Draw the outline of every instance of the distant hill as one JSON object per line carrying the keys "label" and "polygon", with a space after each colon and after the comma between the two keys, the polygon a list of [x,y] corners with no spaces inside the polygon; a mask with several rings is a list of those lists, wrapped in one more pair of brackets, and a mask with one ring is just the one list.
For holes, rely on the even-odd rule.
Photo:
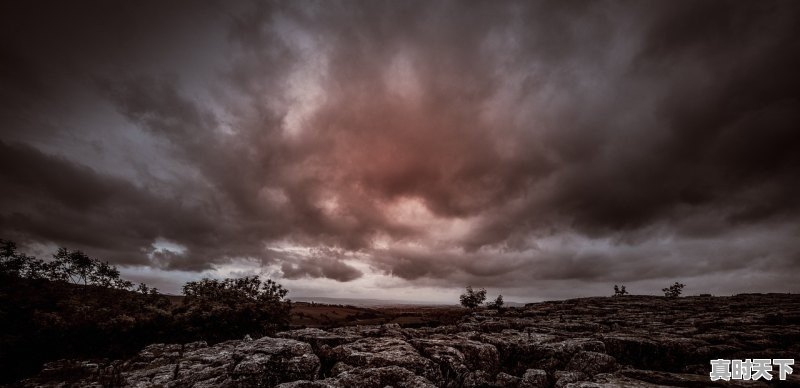
{"label": "distant hill", "polygon": [[[312,297],[290,297],[290,299],[295,302],[315,303],[337,305],[347,305],[359,307],[395,307],[418,306],[444,306],[449,307],[458,306],[457,302],[449,304],[433,302],[414,301],[379,299],[343,298],[321,297],[310,296]],[[169,299],[172,304],[178,306],[182,304],[184,296],[178,295],[162,294]],[[505,307],[523,307],[526,303],[513,302],[505,301]]]}
{"label": "distant hill", "polygon": [[347,305],[363,307],[392,306],[453,306],[456,304],[447,304],[431,302],[409,301],[397,300],[375,299],[343,298],[319,297],[311,296],[313,297],[290,297],[291,300],[297,302],[317,303],[339,305]]}
{"label": "distant hill", "polygon": [[[329,304],[340,305],[347,305],[363,307],[385,307],[408,306],[457,306],[459,303],[440,303],[434,302],[412,301],[397,300],[377,299],[343,298],[319,297],[290,297],[291,301],[300,302]],[[522,307],[525,303],[509,302],[505,302],[506,307]]]}

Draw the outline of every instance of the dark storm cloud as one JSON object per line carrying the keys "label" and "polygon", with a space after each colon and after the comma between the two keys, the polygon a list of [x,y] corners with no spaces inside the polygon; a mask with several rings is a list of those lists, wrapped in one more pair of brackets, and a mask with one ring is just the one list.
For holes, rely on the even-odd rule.
{"label": "dark storm cloud", "polygon": [[[42,21],[32,24],[4,23],[2,115],[2,232],[29,241],[68,244],[102,254],[119,263],[198,271],[242,257],[277,266],[286,279],[327,278],[345,282],[366,276],[345,260],[363,260],[377,271],[419,284],[524,286],[529,280],[576,282],[642,281],[710,273],[725,274],[749,264],[766,274],[797,269],[799,248],[793,241],[798,232],[800,87],[800,7],[794,2],[619,3],[570,1],[566,2],[369,2],[139,3],[116,10],[98,2],[58,10],[42,6],[4,12],[5,18]],[[130,136],[148,146],[136,160],[142,164],[135,176],[109,173],[84,166],[93,158],[64,148],[54,157],[52,143],[77,125],[49,119],[77,89],[90,96],[76,104],[91,112],[110,104],[118,126],[136,126]],[[152,244],[162,238],[187,248],[185,252],[160,251]],[[112,132],[92,128],[86,140],[107,144]],[[289,254],[274,247],[283,244],[311,248],[315,254]]]}
{"label": "dark storm cloud", "polygon": [[602,101],[582,101],[571,81],[554,80],[564,94],[574,94],[571,106],[554,118],[565,125],[547,136],[549,151],[557,155],[560,163],[549,192],[510,213],[503,213],[474,236],[473,246],[502,241],[508,234],[503,225],[523,223],[523,219],[536,219],[534,228],[549,225],[557,218],[586,233],[601,234],[631,231],[692,213],[722,212],[730,222],[756,222],[773,217],[796,219],[798,182],[794,177],[800,162],[796,148],[800,141],[797,91],[798,79],[792,75],[799,62],[798,48],[797,7],[789,3],[738,4],[710,2],[698,7],[671,5],[655,13],[641,15],[646,22],[636,29],[642,38],[630,62],[621,69],[593,69],[591,63],[581,65],[592,75],[612,78],[601,82],[614,88],[605,91]]}
{"label": "dark storm cloud", "polygon": [[29,233],[48,241],[65,241],[75,244],[125,255],[114,259],[126,263],[140,263],[143,258],[139,251],[157,236],[162,228],[177,230],[187,229],[197,231],[208,227],[208,221],[192,215],[169,201],[152,196],[124,180],[99,174],[87,167],[76,165],[64,159],[47,155],[29,146],[0,143],[2,163],[3,229],[5,233],[18,234],[23,238]]}
{"label": "dark storm cloud", "polygon": [[[4,167],[0,173],[0,184],[2,188],[2,228],[6,236],[25,242],[36,241],[48,241],[90,251],[118,264],[149,265],[169,269],[201,270],[232,257],[261,257],[263,252],[257,248],[258,240],[249,240],[238,225],[229,224],[207,204],[193,204],[184,202],[179,198],[160,196],[120,178],[101,174],[88,167],[77,165],[65,159],[44,154],[30,146],[0,143],[0,161]],[[190,249],[183,255],[157,251],[152,245],[159,237],[185,243]]]}
{"label": "dark storm cloud", "polygon": [[282,258],[283,262],[281,266],[282,277],[288,279],[298,279],[306,277],[311,278],[327,278],[343,282],[347,282],[360,278],[364,273],[343,261],[343,255],[341,251],[330,249],[315,249],[311,254],[304,257],[278,252],[272,251]]}

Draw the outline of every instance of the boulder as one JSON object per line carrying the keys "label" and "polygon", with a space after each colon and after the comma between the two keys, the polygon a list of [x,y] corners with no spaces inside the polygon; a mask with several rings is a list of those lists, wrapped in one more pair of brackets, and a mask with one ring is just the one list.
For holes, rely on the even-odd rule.
{"label": "boulder", "polygon": [[465,388],[479,388],[488,387],[492,385],[494,381],[493,376],[486,372],[481,370],[476,371],[467,373],[464,377],[462,383],[458,385]]}
{"label": "boulder", "polygon": [[603,353],[588,351],[580,351],[573,356],[567,366],[567,370],[579,371],[591,376],[601,373],[613,372],[617,367],[616,360],[611,356]]}
{"label": "boulder", "polygon": [[480,331],[490,333],[501,332],[512,327],[510,323],[506,320],[498,319],[490,319],[482,322],[478,325]]}
{"label": "boulder", "polygon": [[287,338],[309,343],[315,350],[319,348],[322,345],[333,347],[343,344],[353,342],[363,337],[355,334],[344,333],[340,334],[334,333],[315,328],[307,328],[305,329],[294,330],[276,333],[276,337],[283,338]]}
{"label": "boulder", "polygon": [[755,381],[749,380],[711,381],[707,373],[700,375],[696,374],[674,373],[661,371],[630,369],[623,369],[617,373],[617,375],[653,384],[668,386],[693,387],[763,387],[765,388],[769,386],[764,380]]}
{"label": "boulder", "polygon": [[592,381],[587,381],[571,383],[566,383],[565,388],[616,388],[620,387],[633,388],[669,388],[669,386],[659,385],[621,376],[609,374],[601,374],[596,376]]}
{"label": "boulder", "polygon": [[275,388],[348,388],[352,387],[367,388],[383,388],[387,387],[402,388],[437,388],[432,382],[404,368],[396,366],[388,366],[386,367],[353,369],[334,377],[316,381],[296,381],[279,385]]}
{"label": "boulder", "polygon": [[589,338],[571,338],[561,341],[541,344],[538,350],[541,361],[538,363],[541,368],[549,371],[553,371],[565,368],[572,358],[578,353],[584,351],[598,352],[601,353],[605,351],[605,345],[600,341]]}
{"label": "boulder", "polygon": [[336,361],[343,362],[356,367],[365,368],[376,368],[390,366],[398,366],[406,369],[435,383],[442,382],[442,375],[437,365],[431,360],[420,355],[412,345],[402,339],[391,337],[376,337],[374,338],[363,338],[352,343],[341,345],[333,349],[331,355]]}
{"label": "boulder", "polygon": [[600,337],[609,354],[616,358],[619,362],[632,365],[638,368],[674,371],[679,371],[687,364],[707,363],[710,355],[705,353],[709,348],[707,342],[694,338],[686,338],[658,335],[651,335],[646,337],[642,335],[628,335],[611,334]]}
{"label": "boulder", "polygon": [[504,372],[499,372],[495,378],[495,383],[494,385],[500,388],[518,388],[522,379],[516,376],[511,375]]}
{"label": "boulder", "polygon": [[364,325],[340,327],[329,330],[331,333],[346,336],[371,337],[388,337],[405,338],[407,337],[402,328],[397,324],[386,324],[382,325]]}
{"label": "boulder", "polygon": [[411,340],[410,343],[421,352],[421,354],[454,371],[459,372],[463,370],[483,370],[493,375],[497,373],[499,366],[499,360],[497,350],[493,345],[467,339],[459,338],[451,339],[423,339]]}
{"label": "boulder", "polygon": [[554,387],[558,388],[562,388],[567,387],[568,384],[578,382],[589,381],[590,377],[583,372],[571,371],[556,371],[554,374],[555,383]]}
{"label": "boulder", "polygon": [[524,374],[519,385],[519,388],[544,388],[549,387],[549,380],[546,371],[539,369],[528,369]]}
{"label": "boulder", "polygon": [[480,342],[494,345],[497,350],[500,364],[503,365],[505,371],[509,371],[515,374],[522,374],[527,369],[537,364],[545,355],[542,346],[547,343],[556,341],[560,338],[553,335],[528,332],[522,332],[510,329],[497,333],[484,333],[479,336]]}
{"label": "boulder", "polygon": [[319,371],[320,363],[309,344],[289,339],[264,337],[254,341],[229,341],[210,347],[200,348],[184,352],[174,370],[173,384],[179,385],[206,386],[215,385],[219,386],[244,385],[275,385],[279,383],[302,379],[315,379]]}

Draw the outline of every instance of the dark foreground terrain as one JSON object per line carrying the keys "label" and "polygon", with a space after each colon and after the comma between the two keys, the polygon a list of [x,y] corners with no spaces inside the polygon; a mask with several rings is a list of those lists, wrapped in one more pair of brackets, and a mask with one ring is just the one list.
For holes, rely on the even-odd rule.
{"label": "dark foreground terrain", "polygon": [[[229,341],[210,346],[202,342],[183,344],[153,344],[131,359],[106,362],[61,361],[48,364],[37,377],[23,381],[22,386],[243,387],[256,386],[305,387],[540,387],[769,386],[763,381],[710,382],[710,359],[783,358],[800,359],[800,295],[773,294],[724,297],[688,297],[676,299],[647,296],[592,298],[532,304],[524,308],[509,309],[502,312],[479,310],[455,323],[431,327],[405,328],[396,323],[339,327],[327,329],[309,328],[280,332],[274,337]],[[795,366],[796,373],[781,383],[776,374],[770,386],[800,386],[800,368]]]}

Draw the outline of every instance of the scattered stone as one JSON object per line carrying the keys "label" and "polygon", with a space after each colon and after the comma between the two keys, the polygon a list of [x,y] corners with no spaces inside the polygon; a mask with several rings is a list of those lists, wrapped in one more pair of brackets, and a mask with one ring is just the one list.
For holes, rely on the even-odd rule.
{"label": "scattered stone", "polygon": [[670,386],[652,384],[642,381],[621,376],[606,374],[596,375],[593,381],[588,381],[566,384],[565,388],[616,388],[620,387],[631,388],[670,388]]}
{"label": "scattered stone", "polygon": [[478,371],[471,372],[465,375],[462,385],[465,388],[472,388],[487,387],[491,385],[494,380],[493,376],[486,372],[481,370],[476,370]]}
{"label": "scattered stone", "polygon": [[549,386],[548,377],[546,371],[539,369],[528,369],[523,376],[519,386],[521,388],[544,388]]}
{"label": "scattered stone", "polygon": [[565,388],[568,384],[578,382],[586,381],[591,380],[589,376],[582,372],[572,371],[556,371],[554,374],[554,379],[556,380],[555,385],[556,388]]}
{"label": "scattered stone", "polygon": [[348,388],[352,387],[367,388],[383,388],[387,387],[402,388],[435,388],[436,386],[430,381],[404,368],[396,366],[388,366],[388,367],[357,369],[345,372],[336,377],[315,381],[296,381],[279,385],[275,388]]}
{"label": "scattered stone", "polygon": [[463,370],[482,370],[494,375],[497,373],[499,366],[499,360],[497,350],[493,345],[467,339],[457,338],[452,339],[428,339],[412,340],[411,343],[415,348],[419,349],[422,354],[453,371],[459,372]]}
{"label": "scattered stone", "polygon": [[504,372],[497,373],[495,380],[495,385],[499,387],[508,388],[518,388],[522,379],[518,377],[508,374]]}
{"label": "scattered stone", "polygon": [[613,372],[617,367],[616,360],[611,356],[604,353],[585,351],[580,351],[573,356],[566,369],[582,372],[590,376],[591,376],[601,373]]}
{"label": "scattered stone", "polygon": [[601,337],[609,353],[621,362],[640,368],[679,371],[684,365],[702,362],[708,362],[710,355],[703,352],[698,352],[699,349],[707,349],[708,343],[700,339],[653,335],[617,335],[613,334]]}
{"label": "scattered stone", "polygon": [[440,370],[436,364],[431,360],[422,356],[407,342],[398,338],[388,337],[371,337],[361,339],[352,343],[341,345],[333,349],[332,355],[335,360],[359,367],[372,368],[390,366],[399,366],[411,371],[418,375],[423,376],[433,382],[439,382],[443,379]]}
{"label": "scattered stone", "polygon": [[539,366],[543,369],[550,371],[558,370],[566,367],[567,363],[572,359],[575,354],[582,351],[601,352],[605,350],[604,344],[600,341],[589,338],[571,338],[562,341],[551,343],[542,344],[537,350],[542,356]]}
{"label": "scattered stone", "polygon": [[354,370],[355,369],[357,369],[353,366],[343,362],[338,362],[334,364],[334,365],[331,369],[330,375],[333,376],[337,376],[342,373]]}
{"label": "scattered stone", "polygon": [[686,387],[704,386],[717,387],[766,387],[770,386],[763,380],[757,381],[748,380],[712,381],[711,382],[707,373],[703,375],[674,373],[669,372],[646,370],[627,369],[619,371],[618,375],[654,384],[679,386]]}
{"label": "scattered stone", "polygon": [[294,330],[276,333],[276,336],[282,338],[288,338],[309,343],[314,349],[318,349],[322,345],[333,347],[343,344],[353,342],[363,337],[362,336],[353,334],[338,334],[329,332],[315,328],[305,328],[307,329]]}
{"label": "scattered stone", "polygon": [[[71,382],[73,386],[122,386],[129,387],[184,386],[200,387],[213,386],[273,386],[279,383],[303,379],[315,379],[319,371],[320,363],[309,344],[293,340],[264,337],[257,340],[247,341],[228,341],[209,347],[202,343],[193,343],[186,346],[171,344],[156,344],[146,347],[135,357],[126,362],[108,365],[110,366],[98,370],[90,376],[81,376]],[[53,382],[32,380],[23,381],[23,386],[49,387],[62,386],[66,384]]]}

